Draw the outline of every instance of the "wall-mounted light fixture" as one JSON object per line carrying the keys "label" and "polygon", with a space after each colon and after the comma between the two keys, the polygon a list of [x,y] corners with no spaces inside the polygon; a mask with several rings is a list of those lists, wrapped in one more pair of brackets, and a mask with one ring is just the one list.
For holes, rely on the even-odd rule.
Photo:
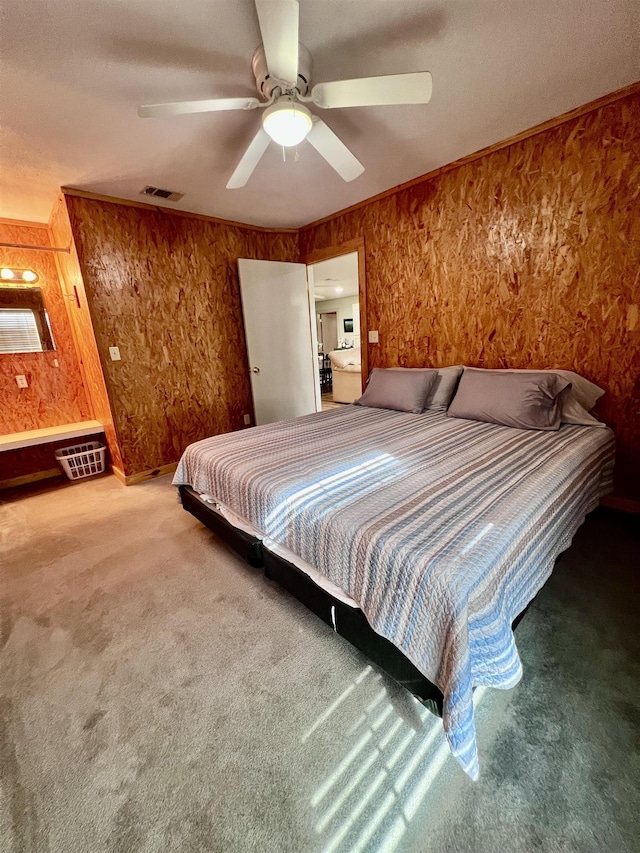
{"label": "wall-mounted light fixture", "polygon": [[4,267],[0,269],[0,278],[3,282],[14,283],[26,283],[31,284],[38,281],[39,276],[33,270],[27,269],[19,269]]}

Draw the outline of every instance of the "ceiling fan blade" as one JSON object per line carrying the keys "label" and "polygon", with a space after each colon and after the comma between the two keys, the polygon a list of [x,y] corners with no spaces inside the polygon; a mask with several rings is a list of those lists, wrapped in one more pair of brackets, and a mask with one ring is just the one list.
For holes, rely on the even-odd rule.
{"label": "ceiling fan blade", "polygon": [[315,85],[311,94],[313,102],[319,107],[327,109],[347,107],[412,104],[425,104],[430,101],[432,92],[432,78],[430,73],[425,71],[322,83]]}
{"label": "ceiling fan blade", "polygon": [[258,132],[248,147],[226,185],[227,189],[233,189],[245,186],[270,143],[271,139],[264,129],[261,126]]}
{"label": "ceiling fan blade", "polygon": [[329,127],[320,119],[315,116],[313,126],[306,138],[337,173],[347,182],[354,180],[364,171],[364,167]]}
{"label": "ceiling fan blade", "polygon": [[232,110],[246,110],[258,107],[262,104],[257,98],[251,97],[243,98],[227,98],[203,100],[198,100],[139,106],[138,115],[143,118],[165,117],[185,114]]}
{"label": "ceiling fan blade", "polygon": [[267,65],[270,75],[293,86],[297,83],[298,75],[299,6],[297,0],[255,0]]}

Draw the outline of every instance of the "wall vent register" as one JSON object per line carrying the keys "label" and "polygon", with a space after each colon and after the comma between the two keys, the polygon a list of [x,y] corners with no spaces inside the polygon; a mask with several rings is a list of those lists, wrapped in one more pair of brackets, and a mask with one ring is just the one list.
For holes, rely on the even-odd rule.
{"label": "wall vent register", "polygon": [[159,188],[148,185],[143,188],[141,194],[149,196],[157,197],[176,202],[180,200],[184,197],[184,193],[177,192]]}

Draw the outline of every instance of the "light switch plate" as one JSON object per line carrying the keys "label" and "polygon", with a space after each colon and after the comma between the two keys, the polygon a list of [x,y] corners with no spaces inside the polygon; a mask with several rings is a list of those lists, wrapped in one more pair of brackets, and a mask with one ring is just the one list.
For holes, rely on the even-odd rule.
{"label": "light switch plate", "polygon": [[121,357],[119,349],[117,346],[111,346],[113,347],[109,347],[109,351],[110,355],[112,361],[116,361],[121,360]]}
{"label": "light switch plate", "polygon": [[368,339],[369,343],[378,343],[379,341],[378,334],[378,330],[370,330],[368,333]]}
{"label": "light switch plate", "polygon": [[15,380],[19,388],[26,388],[28,387],[28,383],[25,375],[16,375]]}

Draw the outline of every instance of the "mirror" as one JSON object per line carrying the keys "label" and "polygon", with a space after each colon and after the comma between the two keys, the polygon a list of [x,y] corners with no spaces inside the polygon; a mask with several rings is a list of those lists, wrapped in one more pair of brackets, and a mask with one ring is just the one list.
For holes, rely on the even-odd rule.
{"label": "mirror", "polygon": [[21,287],[0,287],[0,353],[17,353],[49,351],[56,349],[43,299],[41,289],[36,287]]}

